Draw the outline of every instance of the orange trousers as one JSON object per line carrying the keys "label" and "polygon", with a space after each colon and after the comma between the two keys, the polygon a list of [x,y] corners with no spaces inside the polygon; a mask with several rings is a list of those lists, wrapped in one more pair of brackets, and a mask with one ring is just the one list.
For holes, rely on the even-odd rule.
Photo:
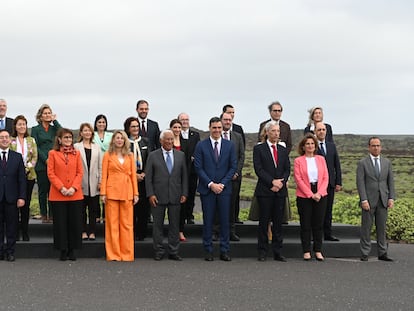
{"label": "orange trousers", "polygon": [[105,241],[106,257],[107,261],[134,261],[134,242],[133,219],[133,205],[132,201],[108,200],[105,205]]}

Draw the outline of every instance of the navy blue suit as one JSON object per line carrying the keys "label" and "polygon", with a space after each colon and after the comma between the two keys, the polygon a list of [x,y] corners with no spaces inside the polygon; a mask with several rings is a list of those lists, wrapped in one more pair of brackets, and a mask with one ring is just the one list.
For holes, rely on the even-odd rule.
{"label": "navy blue suit", "polygon": [[[319,144],[318,149],[318,154],[324,156],[326,161],[329,177],[329,182],[327,190],[328,194],[327,199],[327,204],[325,216],[324,221],[324,234],[325,238],[332,236],[332,211],[334,200],[335,189],[336,185],[342,185],[342,178],[341,167],[338,153],[336,147],[336,145],[332,142],[325,140],[325,144],[326,154],[322,152]],[[320,141],[317,142],[320,144]]]}
{"label": "navy blue suit", "polygon": [[[18,221],[18,212],[16,203],[18,199],[26,200],[26,181],[25,168],[21,154],[9,149],[8,154],[6,167],[3,166],[3,163],[0,163],[0,255],[14,255],[14,250],[15,246]],[[4,246],[4,233],[6,233],[6,238],[7,242]],[[0,160],[2,156],[2,150],[0,150]]]}
{"label": "navy blue suit", "polygon": [[[218,161],[215,160],[214,152],[210,137],[199,142],[196,147],[194,155],[194,166],[199,177],[198,192],[200,193],[203,213],[203,245],[206,252],[213,253],[212,234],[215,212],[219,212],[220,226],[220,253],[227,253],[229,250],[229,219],[232,190],[232,178],[236,171],[237,167],[237,160],[233,142],[227,140],[221,139],[221,147]],[[211,182],[224,184],[224,190],[219,194],[215,194],[208,186]]]}

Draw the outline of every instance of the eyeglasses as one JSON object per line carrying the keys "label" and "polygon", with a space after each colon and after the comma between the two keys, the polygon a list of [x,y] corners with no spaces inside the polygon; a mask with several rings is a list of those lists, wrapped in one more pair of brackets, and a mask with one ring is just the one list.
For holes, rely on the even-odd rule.
{"label": "eyeglasses", "polygon": [[64,136],[61,138],[66,139],[73,139],[73,137],[71,136]]}
{"label": "eyeglasses", "polygon": [[280,109],[275,109],[271,111],[274,112],[278,112],[279,113],[283,111]]}

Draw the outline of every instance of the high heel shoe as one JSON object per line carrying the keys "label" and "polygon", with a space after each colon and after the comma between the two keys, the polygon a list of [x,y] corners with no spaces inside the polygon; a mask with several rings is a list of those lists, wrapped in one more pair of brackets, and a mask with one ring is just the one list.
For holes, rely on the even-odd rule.
{"label": "high heel shoe", "polygon": [[91,233],[89,236],[89,240],[93,241],[97,238],[96,237],[94,233]]}
{"label": "high heel shoe", "polygon": [[311,254],[309,252],[305,252],[307,253],[304,253],[303,258],[305,261],[310,261],[311,259]]}
{"label": "high heel shoe", "polygon": [[322,254],[323,253],[317,252],[316,251],[315,256],[317,261],[322,261],[320,262],[324,261],[324,258]]}
{"label": "high heel shoe", "polygon": [[83,232],[82,235],[82,240],[88,240],[88,236],[86,232]]}
{"label": "high heel shoe", "polygon": [[187,240],[182,231],[181,233],[180,231],[179,235],[179,239],[181,242],[185,242]]}

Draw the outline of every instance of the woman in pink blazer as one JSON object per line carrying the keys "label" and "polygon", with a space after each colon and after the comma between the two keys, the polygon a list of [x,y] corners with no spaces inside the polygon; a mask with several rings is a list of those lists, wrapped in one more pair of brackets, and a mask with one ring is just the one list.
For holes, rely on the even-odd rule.
{"label": "woman in pink blazer", "polygon": [[300,219],[302,248],[304,253],[303,258],[307,261],[311,259],[311,238],[313,235],[313,250],[318,261],[324,260],[321,250],[322,246],[323,224],[327,201],[327,188],[329,179],[328,172],[325,160],[323,156],[317,155],[317,139],[311,134],[306,134],[299,144],[298,149],[299,157],[294,160],[294,176],[296,183],[297,206]]}

